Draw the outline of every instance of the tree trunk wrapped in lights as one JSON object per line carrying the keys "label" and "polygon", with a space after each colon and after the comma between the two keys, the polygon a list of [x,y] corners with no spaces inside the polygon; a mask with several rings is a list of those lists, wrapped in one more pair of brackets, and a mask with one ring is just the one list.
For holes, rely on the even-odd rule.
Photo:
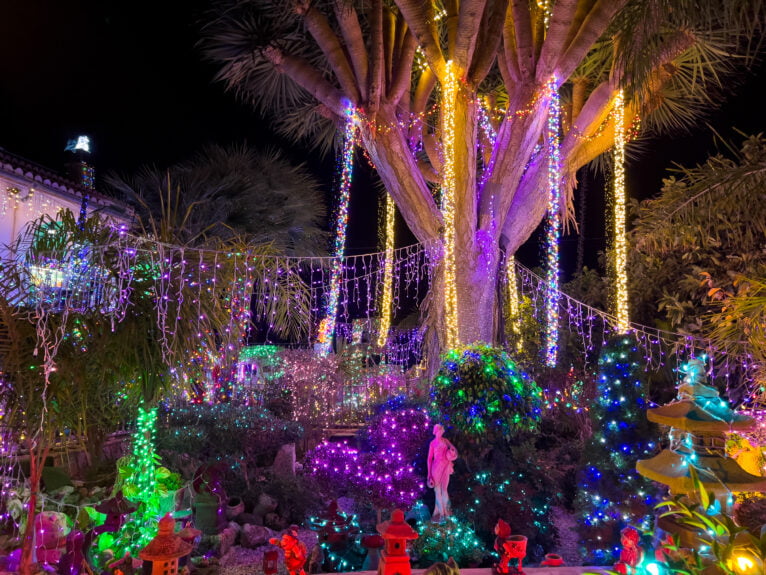
{"label": "tree trunk wrapped in lights", "polygon": [[[218,78],[262,111],[272,114],[279,132],[301,139],[310,139],[326,150],[349,102],[359,112],[358,140],[417,240],[442,247],[434,251],[442,259],[426,310],[434,352],[455,344],[497,341],[498,281],[503,252],[513,254],[530,236],[546,214],[548,163],[539,151],[550,104],[545,84],[556,77],[563,97],[560,148],[561,220],[571,216],[576,170],[609,150],[614,144],[613,98],[619,88],[625,90],[624,125],[635,126],[640,113],[643,126],[658,128],[691,123],[696,109],[709,106],[708,85],[699,78],[720,81],[717,73],[731,68],[731,54],[716,42],[753,38],[763,21],[763,7],[716,0],[702,8],[690,0],[670,2],[627,0],[560,0],[556,2],[509,2],[502,0],[465,0],[440,4],[415,0],[313,3],[296,0],[291,13],[277,0],[218,0],[212,10],[203,41],[206,54],[221,65]],[[491,138],[479,126],[481,101],[494,103],[488,115],[496,136]]]}

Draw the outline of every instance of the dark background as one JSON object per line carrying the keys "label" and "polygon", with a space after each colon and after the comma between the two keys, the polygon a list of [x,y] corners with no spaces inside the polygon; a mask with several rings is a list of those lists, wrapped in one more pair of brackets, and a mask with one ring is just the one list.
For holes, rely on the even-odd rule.
{"label": "dark background", "polygon": [[[322,183],[331,208],[335,175],[335,158],[319,158],[296,146],[289,147],[269,131],[268,123],[213,81],[215,68],[203,60],[195,44],[199,38],[199,22],[206,0],[1,0],[0,11],[0,147],[52,169],[62,169],[66,139],[87,133],[94,143],[93,161],[99,175],[112,170],[126,174],[147,163],[162,167],[189,157],[206,142],[247,142],[254,145],[283,147],[296,162],[305,161]],[[763,72],[761,66],[744,75],[727,101],[689,133],[669,135],[644,142],[644,151],[628,165],[629,194],[640,199],[656,194],[667,169],[675,163],[688,165],[704,161],[717,148],[708,123],[727,140],[740,141],[734,127],[748,134],[761,132],[766,124],[761,88]],[[352,190],[348,253],[377,251],[378,194],[361,158]],[[596,266],[596,253],[605,246],[603,182],[595,181],[590,190],[585,231],[588,266]],[[577,239],[572,236],[562,238],[562,254],[565,268],[572,269]],[[534,265],[540,252],[533,239],[519,255],[526,264]],[[414,241],[400,224],[399,246]]]}

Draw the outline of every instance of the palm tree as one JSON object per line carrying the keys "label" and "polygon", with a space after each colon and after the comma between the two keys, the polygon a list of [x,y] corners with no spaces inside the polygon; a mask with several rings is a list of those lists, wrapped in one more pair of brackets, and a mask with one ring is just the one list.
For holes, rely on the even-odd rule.
{"label": "palm tree", "polygon": [[[610,112],[618,89],[626,93],[626,124],[649,131],[688,125],[718,100],[726,76],[737,66],[751,61],[764,17],[764,4],[742,0],[523,0],[332,0],[283,2],[274,0],[216,0],[203,30],[202,45],[208,57],[220,65],[217,80],[273,119],[280,134],[297,139],[309,139],[326,150],[349,105],[357,111],[359,141],[413,233],[420,242],[439,241],[445,221],[440,210],[438,187],[446,181],[441,159],[446,143],[441,95],[453,71],[458,81],[458,94],[451,106],[454,123],[455,243],[458,341],[495,341],[499,302],[496,289],[503,252],[513,254],[544,218],[547,208],[547,163],[538,151],[552,99],[544,88],[553,78],[563,101],[561,156],[564,197],[560,211],[571,217],[571,198],[577,170],[613,147],[614,122]],[[444,287],[436,273],[427,320],[434,338],[444,335]],[[496,138],[477,126],[482,106],[486,109]]]}
{"label": "palm tree", "polygon": [[[638,205],[630,243],[635,247],[628,262],[634,279],[630,289],[639,310],[655,318],[657,307],[665,314],[665,327],[709,341],[718,366],[731,361],[744,372],[756,367],[755,377],[760,383],[766,379],[766,332],[764,326],[766,307],[766,254],[763,249],[766,227],[766,139],[761,135],[746,137],[739,149],[729,146],[726,154],[720,153],[711,157],[703,164],[690,168],[678,168],[675,174],[665,180],[661,194]],[[728,380],[727,386],[736,387],[737,381]]]}
{"label": "palm tree", "polygon": [[[287,255],[324,255],[327,245],[327,234],[322,229],[326,212],[318,182],[303,164],[293,164],[278,150],[257,151],[245,145],[223,147],[211,143],[189,160],[164,169],[145,167],[132,177],[107,176],[107,184],[136,208],[144,232],[156,234],[158,230],[148,230],[147,225],[166,209],[172,230],[161,230],[161,234],[172,234],[175,242],[181,245],[201,245],[212,238],[227,239],[239,236],[250,245],[270,245],[276,253]],[[166,190],[169,182],[180,192],[172,209],[162,204],[168,200],[158,190]]]}

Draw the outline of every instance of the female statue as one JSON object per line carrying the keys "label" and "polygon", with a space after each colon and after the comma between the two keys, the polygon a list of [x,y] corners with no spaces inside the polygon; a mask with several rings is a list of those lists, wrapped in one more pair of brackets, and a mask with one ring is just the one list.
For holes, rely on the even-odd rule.
{"label": "female statue", "polygon": [[432,521],[441,521],[451,515],[448,492],[448,487],[450,476],[453,472],[453,462],[458,458],[458,452],[452,443],[443,437],[444,429],[442,425],[436,424],[433,429],[434,438],[430,443],[427,463],[428,469],[427,486],[435,490],[435,507]]}

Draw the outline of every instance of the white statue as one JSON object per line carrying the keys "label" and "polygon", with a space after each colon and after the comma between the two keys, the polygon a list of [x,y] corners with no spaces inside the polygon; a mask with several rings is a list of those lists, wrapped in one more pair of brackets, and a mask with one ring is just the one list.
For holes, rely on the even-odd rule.
{"label": "white statue", "polygon": [[428,469],[427,486],[435,490],[435,507],[432,520],[436,522],[440,521],[451,515],[448,492],[448,487],[450,476],[453,472],[453,463],[458,457],[458,451],[451,442],[443,437],[444,429],[442,425],[436,424],[433,429],[434,438],[430,443],[427,463]]}

